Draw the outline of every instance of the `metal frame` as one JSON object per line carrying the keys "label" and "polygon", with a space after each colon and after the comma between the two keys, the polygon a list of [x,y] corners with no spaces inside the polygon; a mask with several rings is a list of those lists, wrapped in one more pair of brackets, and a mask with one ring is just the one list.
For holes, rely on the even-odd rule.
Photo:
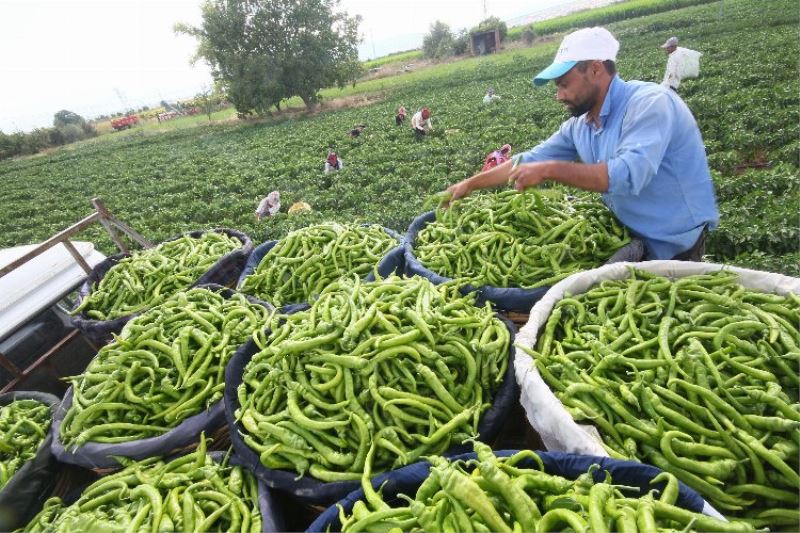
{"label": "metal frame", "polygon": [[[0,277],[5,276],[56,245],[63,244],[78,264],[88,275],[92,269],[76,249],[70,240],[74,235],[95,223],[100,223],[108,233],[115,244],[123,253],[129,253],[129,249],[122,239],[120,233],[125,235],[145,248],[152,248],[152,244],[140,234],[111,214],[100,198],[93,198],[91,202],[96,211],[43,242],[34,249],[0,269]],[[0,393],[8,392],[24,380],[39,367],[48,362],[49,358],[80,334],[77,329],[72,329],[69,333],[34,361],[31,365],[24,369],[20,369],[0,351],[0,365],[10,372],[15,377],[1,389]]]}

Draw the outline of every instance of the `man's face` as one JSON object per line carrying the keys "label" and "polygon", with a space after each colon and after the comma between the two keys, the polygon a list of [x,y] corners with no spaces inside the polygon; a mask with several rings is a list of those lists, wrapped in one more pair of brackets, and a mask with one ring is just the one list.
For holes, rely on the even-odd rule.
{"label": "man's face", "polygon": [[668,55],[675,51],[677,47],[678,46],[675,45],[667,47],[664,49],[666,54]]}
{"label": "man's face", "polygon": [[577,117],[582,115],[592,109],[596,103],[599,95],[599,86],[594,79],[592,72],[593,66],[591,65],[583,73],[576,67],[574,67],[564,75],[554,81],[557,88],[556,99],[565,106],[573,117]]}

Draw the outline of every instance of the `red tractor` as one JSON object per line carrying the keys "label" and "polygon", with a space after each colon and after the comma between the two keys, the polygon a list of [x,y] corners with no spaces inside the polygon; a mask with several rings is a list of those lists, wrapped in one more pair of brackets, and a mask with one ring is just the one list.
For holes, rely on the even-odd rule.
{"label": "red tractor", "polygon": [[128,115],[111,121],[111,124],[114,130],[118,131],[130,128],[139,123],[139,117],[136,115]]}

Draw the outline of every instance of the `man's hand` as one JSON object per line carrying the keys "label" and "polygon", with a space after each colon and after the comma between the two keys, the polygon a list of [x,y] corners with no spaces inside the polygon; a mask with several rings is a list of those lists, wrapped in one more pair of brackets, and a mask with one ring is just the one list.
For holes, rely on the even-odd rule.
{"label": "man's hand", "polygon": [[520,164],[509,173],[509,183],[513,183],[516,190],[521,191],[527,188],[540,185],[547,177],[547,168],[548,166],[546,162],[535,162],[531,163]]}
{"label": "man's hand", "polygon": [[464,180],[460,182],[455,184],[448,187],[447,192],[451,194],[451,196],[449,200],[442,205],[446,208],[453,202],[469,195],[472,191],[472,190],[468,183],[468,180]]}

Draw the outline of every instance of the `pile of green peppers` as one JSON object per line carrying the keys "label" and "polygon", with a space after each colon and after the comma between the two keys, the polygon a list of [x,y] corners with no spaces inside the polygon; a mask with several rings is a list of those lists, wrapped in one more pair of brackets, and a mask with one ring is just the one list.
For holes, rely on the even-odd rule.
{"label": "pile of green peppers", "polygon": [[[422,456],[445,452],[450,446],[476,434],[481,414],[489,407],[508,366],[510,332],[489,306],[475,307],[474,295],[462,296],[455,285],[435,286],[423,278],[390,278],[374,282],[362,282],[357,277],[340,279],[327,288],[307,311],[274,318],[269,331],[253,334],[259,350],[247,364],[238,391],[239,408],[235,412],[244,429],[242,438],[268,468],[294,470],[325,482],[361,479],[362,475],[413,462]],[[369,459],[367,453],[372,442],[376,447]]]}
{"label": "pile of green peppers", "polygon": [[584,293],[562,299],[553,310],[531,354],[541,375],[575,420],[594,424],[600,432],[604,446],[611,456],[647,462],[675,475],[728,516],[750,521],[754,526],[775,528],[800,526],[800,401],[800,297],[794,293],[784,296],[747,290],[738,283],[736,274],[726,271],[671,280],[644,271],[632,270],[629,279],[602,282]]}
{"label": "pile of green peppers", "polygon": [[218,531],[261,533],[262,516],[258,505],[258,485],[252,474],[238,466],[229,466],[224,459],[220,464],[206,454],[204,440],[197,451],[167,462],[159,458],[150,458],[140,461],[129,461],[126,467],[117,473],[103,477],[85,489],[77,502],[67,506],[57,497],[49,499],[40,513],[30,521],[23,531],[27,533],[70,533],[78,531],[193,531],[197,532]]}
{"label": "pile of green peppers", "polygon": [[[439,456],[430,457],[431,468],[429,476],[422,482],[413,498],[399,493],[397,500],[406,504],[391,508],[365,479],[363,483],[365,499],[356,502],[349,517],[340,506],[339,517],[343,533],[354,533],[363,531],[490,532],[538,532],[565,531],[603,533],[614,531],[625,533],[667,531],[750,532],[756,529],[748,523],[728,522],[677,507],[678,481],[672,474],[661,473],[651,481],[664,488],[660,490],[654,489],[643,496],[629,496],[630,487],[614,485],[608,474],[603,482],[595,482],[592,469],[573,480],[544,472],[540,458],[533,451],[522,451],[505,458],[497,458],[487,445],[475,442],[476,459],[467,461],[450,461]],[[534,463],[536,467],[525,467],[518,464],[523,460]]]}
{"label": "pile of green peppers", "polygon": [[453,203],[446,209],[436,209],[436,219],[421,230],[413,244],[415,255],[426,268],[442,276],[453,278],[479,286],[534,288],[551,285],[573,273],[598,266],[630,241],[627,231],[604,205],[593,196],[567,197],[557,190],[537,191],[530,189],[522,193],[506,191],[472,195]]}
{"label": "pile of green peppers", "polygon": [[45,439],[51,423],[52,415],[50,407],[38,401],[30,399],[19,399],[0,407],[0,491],[21,467],[35,456],[41,444]]}
{"label": "pile of green peppers", "polygon": [[204,287],[178,293],[163,303],[128,322],[116,340],[101,349],[83,374],[71,378],[74,396],[60,428],[61,440],[65,447],[81,445],[89,441],[110,444],[152,437],[165,433],[185,419],[202,411],[219,400],[223,395],[225,365],[238,347],[248,339],[252,332],[267,324],[269,312],[265,307],[249,302],[242,294],[234,293],[229,299]]}
{"label": "pile of green peppers", "polygon": [[157,305],[173,294],[189,287],[211,268],[221,257],[243,246],[239,239],[218,231],[207,231],[198,238],[185,235],[177,239],[165,242],[153,248],[135,252],[120,261],[110,269],[75,310],[73,314],[81,313],[89,318],[99,320],[110,320],[136,313]]}
{"label": "pile of green peppers", "polygon": [[361,226],[356,224],[327,223],[299,229],[290,233],[282,239],[266,254],[252,274],[246,277],[240,289],[244,292],[268,301],[277,307],[295,303],[304,303],[313,299],[326,287],[337,279],[355,274],[361,277],[368,275],[388,251],[398,246],[399,242],[378,225]]}

